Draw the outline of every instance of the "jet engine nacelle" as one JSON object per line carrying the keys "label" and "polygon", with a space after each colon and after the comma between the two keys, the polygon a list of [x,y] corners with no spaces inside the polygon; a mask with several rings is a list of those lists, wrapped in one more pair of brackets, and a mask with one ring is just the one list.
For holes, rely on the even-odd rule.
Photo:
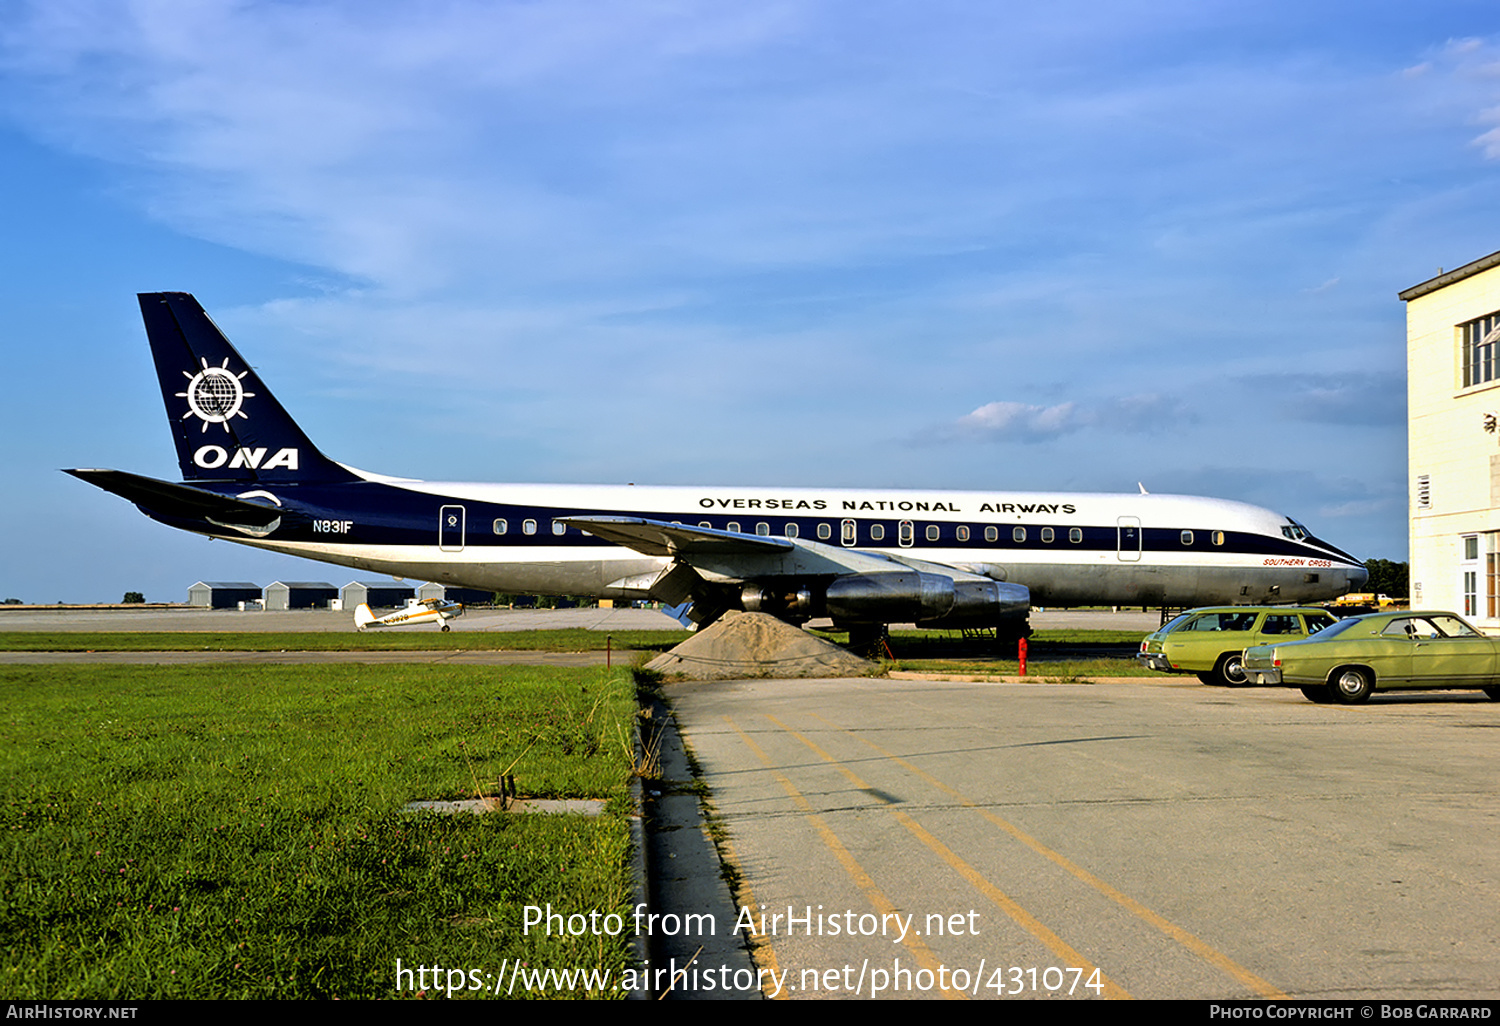
{"label": "jet engine nacelle", "polygon": [[912,570],[850,575],[836,578],[826,587],[825,602],[826,613],[837,621],[860,623],[914,622],[922,626],[954,626],[968,624],[994,626],[1002,619],[1025,616],[1029,608],[1029,591],[1023,586],[987,580],[955,580],[943,575]]}

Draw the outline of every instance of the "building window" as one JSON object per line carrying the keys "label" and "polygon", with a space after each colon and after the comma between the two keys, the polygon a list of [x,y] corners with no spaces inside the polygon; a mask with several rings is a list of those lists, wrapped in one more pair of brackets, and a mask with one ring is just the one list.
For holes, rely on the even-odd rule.
{"label": "building window", "polygon": [[1424,475],[1417,476],[1416,501],[1417,507],[1423,509],[1431,508],[1430,479],[1430,475]]}
{"label": "building window", "polygon": [[1460,537],[1462,560],[1460,568],[1461,575],[1463,615],[1472,617],[1478,615],[1479,603],[1478,591],[1479,573],[1478,567],[1479,551],[1479,537],[1474,534]]}
{"label": "building window", "polygon": [[1485,589],[1488,619],[1500,619],[1500,551],[1497,551],[1497,541],[1500,541],[1500,534],[1487,533],[1486,572]]}
{"label": "building window", "polygon": [[1460,326],[1463,370],[1463,386],[1468,387],[1500,379],[1500,313],[1495,313]]}

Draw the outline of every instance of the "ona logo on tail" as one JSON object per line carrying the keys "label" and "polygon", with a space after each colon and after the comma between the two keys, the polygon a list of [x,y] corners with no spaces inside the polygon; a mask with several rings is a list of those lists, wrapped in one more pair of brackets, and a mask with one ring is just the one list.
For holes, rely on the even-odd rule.
{"label": "ona logo on tail", "polygon": [[269,460],[265,458],[269,448],[235,448],[231,457],[229,450],[217,445],[208,445],[198,448],[193,455],[193,461],[196,466],[206,469],[216,469],[227,465],[231,469],[273,469],[278,467],[293,470],[298,470],[298,451],[294,448],[280,448]]}
{"label": "ona logo on tail", "polygon": [[174,394],[188,400],[189,410],[181,417],[197,416],[202,422],[201,432],[206,432],[210,423],[219,423],[228,433],[230,420],[236,416],[248,419],[248,415],[241,408],[246,397],[253,397],[255,393],[245,391],[241,381],[249,372],[244,371],[237,375],[228,370],[229,360],[226,356],[221,367],[210,366],[206,358],[202,358],[202,369],[195,374],[183,373],[189,380],[186,391]]}

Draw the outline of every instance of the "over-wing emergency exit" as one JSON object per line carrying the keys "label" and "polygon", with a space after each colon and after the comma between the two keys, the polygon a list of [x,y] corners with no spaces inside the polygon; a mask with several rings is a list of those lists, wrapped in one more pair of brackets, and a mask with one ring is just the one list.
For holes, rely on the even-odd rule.
{"label": "over-wing emergency exit", "polygon": [[1172,495],[747,487],[671,487],[430,483],[365,473],[335,462],[318,450],[190,294],[150,292],[139,297],[183,480],[178,484],[114,470],[78,469],[67,472],[135,503],[145,514],[169,526],[275,551],[408,578],[503,592],[691,603],[689,616],[702,625],[733,609],[768,612],[795,623],[821,616],[856,631],[900,621],[927,627],[1017,627],[1031,606],[1308,603],[1362,587],[1368,575],[1360,562],[1287,517],[1240,502]]}

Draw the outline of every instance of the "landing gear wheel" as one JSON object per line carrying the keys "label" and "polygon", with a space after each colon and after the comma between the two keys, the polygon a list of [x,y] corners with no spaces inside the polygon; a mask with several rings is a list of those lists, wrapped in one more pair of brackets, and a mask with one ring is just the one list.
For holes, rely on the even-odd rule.
{"label": "landing gear wheel", "polygon": [[448,624],[444,624],[440,627],[442,632],[449,632],[451,628]]}
{"label": "landing gear wheel", "polygon": [[1343,704],[1357,704],[1366,701],[1373,690],[1373,678],[1368,671],[1355,668],[1346,668],[1335,673],[1332,680],[1331,688],[1335,698]]}
{"label": "landing gear wheel", "polygon": [[1316,704],[1330,704],[1335,700],[1332,689],[1326,685],[1304,686],[1299,689],[1305,697]]}
{"label": "landing gear wheel", "polygon": [[1242,653],[1226,653],[1220,657],[1213,672],[1218,683],[1233,687],[1246,686],[1248,679],[1244,671]]}

